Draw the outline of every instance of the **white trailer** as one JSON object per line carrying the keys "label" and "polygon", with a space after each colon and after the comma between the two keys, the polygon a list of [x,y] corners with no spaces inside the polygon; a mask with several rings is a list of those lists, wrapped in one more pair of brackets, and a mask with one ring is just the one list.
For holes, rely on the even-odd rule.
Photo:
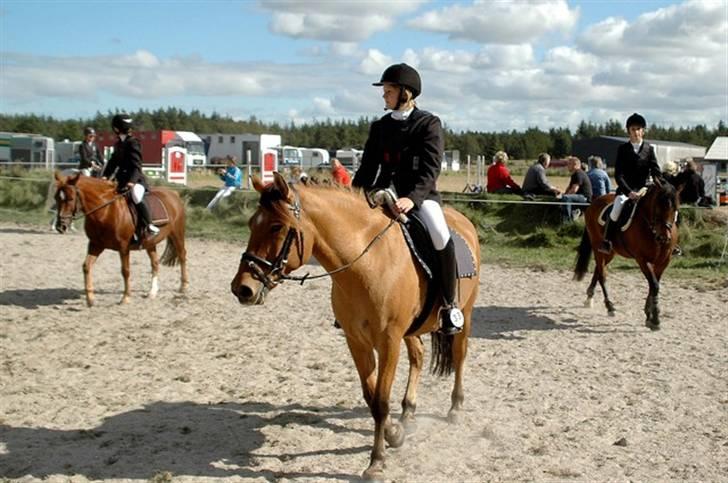
{"label": "white trailer", "polygon": [[210,133],[208,134],[199,134],[206,146],[206,152],[208,161],[208,165],[224,165],[226,156],[235,156],[239,163],[256,167],[260,167],[264,151],[271,149],[275,149],[281,147],[281,136],[272,134],[252,134],[248,133],[232,134]]}

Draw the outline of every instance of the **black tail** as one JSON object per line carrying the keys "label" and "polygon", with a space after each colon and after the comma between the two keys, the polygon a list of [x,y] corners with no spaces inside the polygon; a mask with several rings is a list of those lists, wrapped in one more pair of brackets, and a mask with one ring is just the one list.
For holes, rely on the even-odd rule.
{"label": "black tail", "polygon": [[587,272],[592,253],[592,246],[586,227],[583,233],[581,242],[578,248],[578,253],[574,270],[574,280],[578,281],[582,280],[584,276]]}
{"label": "black tail", "polygon": [[166,266],[175,266],[179,260],[179,257],[175,246],[173,242],[168,237],[166,246],[161,258],[161,263]]}
{"label": "black tail", "polygon": [[431,374],[438,376],[448,376],[454,371],[453,356],[453,342],[454,336],[450,335],[445,335],[439,332],[431,332],[431,337],[432,357],[430,365]]}

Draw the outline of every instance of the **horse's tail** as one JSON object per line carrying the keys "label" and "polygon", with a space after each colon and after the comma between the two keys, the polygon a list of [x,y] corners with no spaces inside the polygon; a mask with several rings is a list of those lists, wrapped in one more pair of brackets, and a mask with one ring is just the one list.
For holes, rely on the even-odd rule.
{"label": "horse's tail", "polygon": [[432,332],[431,337],[432,357],[430,365],[431,374],[438,376],[448,376],[454,371],[453,362],[453,340],[454,336],[450,335],[445,335],[439,332]]}
{"label": "horse's tail", "polygon": [[176,249],[175,245],[168,237],[165,249],[160,260],[163,265],[168,266],[175,266],[179,261],[179,256]]}
{"label": "horse's tail", "polygon": [[581,241],[581,242],[578,248],[578,253],[574,270],[574,280],[581,281],[587,272],[592,252],[592,246],[586,227],[585,227]]}

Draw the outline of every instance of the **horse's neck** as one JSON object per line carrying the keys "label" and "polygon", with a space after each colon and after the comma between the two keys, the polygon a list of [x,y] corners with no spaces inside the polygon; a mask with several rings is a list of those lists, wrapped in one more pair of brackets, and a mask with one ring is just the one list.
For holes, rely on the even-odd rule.
{"label": "horse's neck", "polygon": [[90,212],[102,204],[111,201],[116,194],[114,187],[92,178],[81,178],[78,183],[77,186],[83,205],[84,212]]}
{"label": "horse's neck", "polygon": [[[312,253],[325,269],[332,270],[352,261],[364,251],[367,245],[387,226],[388,220],[375,211],[370,209],[367,204],[350,193],[333,190],[309,190],[301,193],[302,212],[305,219],[310,222],[314,240],[310,240],[313,244]],[[387,241],[383,239],[376,244],[386,245]]]}

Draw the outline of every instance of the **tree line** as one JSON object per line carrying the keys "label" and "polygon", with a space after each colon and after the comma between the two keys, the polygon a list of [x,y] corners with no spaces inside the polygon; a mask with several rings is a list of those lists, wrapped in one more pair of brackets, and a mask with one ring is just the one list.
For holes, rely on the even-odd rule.
{"label": "tree line", "polygon": [[[253,115],[246,120],[238,120],[217,113],[205,114],[197,110],[189,112],[172,107],[153,110],[141,110],[129,113],[134,119],[137,130],[154,130],[163,129],[209,133],[234,134],[242,133],[263,134],[280,134],[285,145],[305,147],[318,147],[330,150],[345,148],[363,148],[373,119],[362,117],[357,120],[326,120],[297,125],[293,122],[286,124],[262,122]],[[602,135],[617,136],[626,136],[622,121],[611,120],[601,124],[582,121],[573,133],[569,128],[552,128],[546,131],[533,126],[523,131],[482,132],[478,131],[456,132],[445,126],[445,148],[449,150],[459,150],[461,157],[484,155],[489,158],[498,150],[505,150],[512,159],[534,159],[542,152],[548,152],[556,159],[571,154],[573,141]],[[51,137],[58,141],[81,139],[84,127],[90,126],[99,131],[107,131],[115,111],[97,112],[93,118],[62,119],[34,114],[0,114],[0,131],[36,133]],[[717,136],[728,136],[728,128],[722,119],[714,129],[702,124],[680,128],[656,126],[650,126],[647,138],[657,140],[682,142],[709,147]]]}

